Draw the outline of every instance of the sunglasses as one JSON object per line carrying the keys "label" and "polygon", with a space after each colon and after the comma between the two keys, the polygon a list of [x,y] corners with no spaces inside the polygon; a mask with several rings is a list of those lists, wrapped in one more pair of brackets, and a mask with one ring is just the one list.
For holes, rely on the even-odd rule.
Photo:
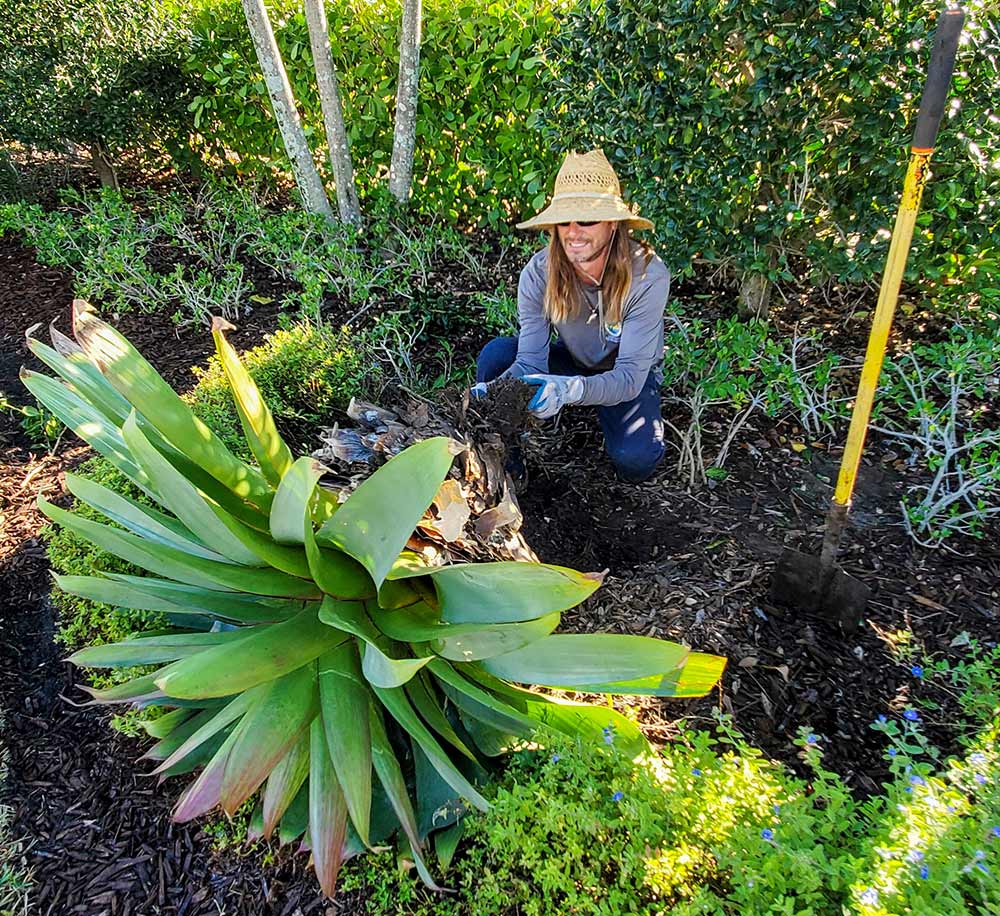
{"label": "sunglasses", "polygon": [[573,223],[580,227],[592,227],[601,221],[595,220],[590,220],[586,221],[574,220],[576,221],[559,223],[558,225],[565,228],[569,226]]}

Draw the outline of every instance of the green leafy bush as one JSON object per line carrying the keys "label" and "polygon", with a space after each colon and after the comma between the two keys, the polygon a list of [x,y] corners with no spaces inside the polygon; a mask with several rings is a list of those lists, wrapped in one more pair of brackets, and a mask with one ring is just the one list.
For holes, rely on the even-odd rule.
{"label": "green leafy bush", "polygon": [[171,147],[177,154],[186,143],[190,119],[187,109],[190,81],[180,69],[190,38],[182,5],[167,0],[12,0],[0,6],[0,70],[3,74],[3,90],[0,94],[0,140],[15,140],[36,148],[65,152],[71,142],[98,152],[107,169],[124,150],[148,154],[150,147]]}
{"label": "green leafy bush", "polygon": [[[542,101],[544,75],[535,49],[555,30],[554,12],[562,1],[467,4],[444,0],[424,4],[413,206],[424,213],[495,225],[506,222],[511,212],[537,204],[556,161],[538,135],[526,127],[527,117]],[[199,85],[189,107],[207,152],[219,157],[238,157],[237,169],[248,171],[284,165],[284,153],[271,115],[265,89],[238,3],[229,0],[207,6],[194,27],[194,44],[184,69]],[[385,181],[391,152],[401,4],[392,0],[374,3],[338,0],[326,4],[332,48],[360,192],[366,198]],[[304,114],[307,133],[318,150],[324,134],[304,14],[293,3],[271,8],[276,35],[294,93]]]}
{"label": "green leafy bush", "polygon": [[[732,266],[736,271],[787,279],[803,269],[815,279],[865,280],[879,273],[883,265],[940,2],[923,0],[877,5],[854,0],[806,5],[780,0],[720,3],[702,0],[666,5],[649,0],[583,0],[565,19],[546,56],[550,75],[542,107],[533,121],[554,148],[561,150],[603,145],[644,214],[656,222],[661,251],[675,272],[689,272],[698,257]],[[997,3],[989,0],[971,9],[953,88],[956,102],[943,123],[907,275],[937,280],[924,295],[965,308],[979,299],[997,302],[998,206],[1000,174],[988,151],[997,147],[998,125],[990,115],[1000,84]]]}
{"label": "green leafy bush", "polygon": [[417,916],[502,916],[515,911],[530,916],[615,916],[626,913],[638,916],[773,916],[790,913],[824,916],[927,913],[961,916],[992,912],[1000,902],[1000,756],[996,748],[996,707],[990,715],[976,717],[976,735],[964,753],[937,766],[920,759],[920,748],[927,747],[915,709],[873,724],[888,734],[891,777],[883,796],[860,804],[838,776],[822,766],[823,738],[803,730],[797,740],[810,775],[805,781],[763,757],[722,717],[712,732],[686,730],[637,765],[613,746],[599,749],[568,741],[545,750],[519,752],[491,797],[491,810],[466,821],[466,843],[459,851],[449,879],[460,890],[457,900],[432,899],[412,893],[398,897],[392,860],[374,860],[352,870],[347,885],[370,889],[372,913]]}
{"label": "green leafy bush", "polygon": [[909,462],[926,468],[926,477],[906,494],[900,505],[908,532],[918,543],[935,548],[960,535],[983,538],[988,520],[1000,512],[1000,427],[994,413],[1000,399],[1000,351],[997,347],[995,326],[981,330],[955,325],[943,341],[917,344],[887,363],[879,395],[884,401],[876,428],[909,451]]}

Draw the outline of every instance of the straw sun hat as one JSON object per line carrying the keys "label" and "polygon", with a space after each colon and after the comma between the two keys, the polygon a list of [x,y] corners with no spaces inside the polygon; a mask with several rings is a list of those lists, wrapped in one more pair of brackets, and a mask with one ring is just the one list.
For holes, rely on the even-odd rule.
{"label": "straw sun hat", "polygon": [[620,182],[614,170],[602,151],[596,149],[584,154],[568,153],[556,177],[553,194],[549,206],[532,218],[516,225],[518,229],[547,229],[559,224],[574,221],[625,221],[632,230],[653,229],[653,223],[641,217],[628,206],[621,196]]}

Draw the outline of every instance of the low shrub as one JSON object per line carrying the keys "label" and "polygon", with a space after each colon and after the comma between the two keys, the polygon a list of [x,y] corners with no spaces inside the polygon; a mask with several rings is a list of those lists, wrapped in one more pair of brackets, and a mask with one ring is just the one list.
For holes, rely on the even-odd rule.
{"label": "low shrub", "polygon": [[[634,762],[613,748],[588,749],[571,742],[544,752],[520,751],[491,797],[491,811],[468,819],[465,839],[448,878],[458,897],[433,899],[422,892],[393,896],[401,886],[389,857],[349,867],[345,887],[364,887],[373,916],[404,913],[413,916],[501,916],[513,912],[536,916],[572,913],[581,916],[697,916],[775,916],[792,913],[819,916],[914,914],[977,916],[1000,907],[1000,798],[999,707],[975,713],[975,731],[962,754],[936,764],[928,755],[919,712],[909,707],[898,718],[880,717],[872,726],[887,733],[891,776],[882,796],[863,803],[855,799],[840,777],[822,766],[824,738],[802,729],[797,744],[810,776],[802,780],[760,754],[722,717],[712,732],[683,730],[656,755]],[[989,675],[994,693],[1000,685],[995,667]]]}

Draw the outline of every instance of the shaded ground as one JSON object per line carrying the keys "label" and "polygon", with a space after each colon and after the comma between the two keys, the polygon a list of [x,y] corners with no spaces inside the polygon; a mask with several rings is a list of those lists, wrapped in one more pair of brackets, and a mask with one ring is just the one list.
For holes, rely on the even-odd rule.
{"label": "shaded ground", "polygon": [[[905,706],[925,689],[892,654],[891,633],[908,628],[927,652],[948,655],[952,638],[962,630],[985,643],[999,638],[1000,531],[970,548],[969,558],[913,548],[897,520],[902,481],[873,441],[862,475],[842,562],[875,588],[868,620],[848,639],[827,623],[772,606],[767,597],[770,570],[783,544],[818,553],[822,520],[838,453],[819,450],[797,454],[781,441],[781,428],[748,429],[729,464],[730,476],[722,485],[690,494],[679,488],[669,461],[655,479],[638,487],[617,483],[605,458],[593,411],[567,411],[558,428],[535,432],[529,452],[530,488],[521,499],[528,539],[543,560],[589,570],[610,569],[606,584],[587,604],[564,615],[565,628],[581,631],[598,629],[669,637],[730,658],[723,689],[707,701],[685,704],[644,701],[641,714],[653,738],[667,737],[677,715],[706,716],[712,705],[721,705],[765,752],[796,766],[795,732],[802,725],[824,736],[827,762],[863,794],[875,790],[883,772],[881,739],[868,728],[875,716]],[[362,900],[343,895],[333,906],[321,900],[303,857],[283,854],[262,870],[260,855],[245,859],[213,856],[207,836],[197,825],[171,826],[166,816],[179,788],[171,783],[161,787],[134,773],[140,745],[108,732],[105,713],[71,706],[62,697],[79,695],[52,639],[55,630],[35,496],[61,494],[60,473],[84,457],[85,449],[67,441],[54,458],[30,449],[9,414],[0,414],[5,461],[0,478],[0,659],[0,695],[7,706],[7,743],[14,751],[7,800],[16,807],[15,830],[29,840],[37,914],[226,914],[364,913]],[[71,285],[67,275],[37,265],[30,251],[8,236],[0,243],[0,389],[16,402],[28,402],[15,374],[27,355],[22,344],[24,327],[56,317],[67,331]],[[211,337],[201,329],[180,330],[148,317],[124,316],[118,324],[177,388],[191,384],[190,365],[204,360],[211,349]],[[232,338],[237,347],[249,347],[276,324],[273,306],[256,311]],[[487,332],[468,327],[458,337],[457,359],[469,359]],[[947,697],[932,696],[946,711],[928,722],[933,736],[948,745]],[[437,280],[440,300],[461,298],[462,276]]]}

